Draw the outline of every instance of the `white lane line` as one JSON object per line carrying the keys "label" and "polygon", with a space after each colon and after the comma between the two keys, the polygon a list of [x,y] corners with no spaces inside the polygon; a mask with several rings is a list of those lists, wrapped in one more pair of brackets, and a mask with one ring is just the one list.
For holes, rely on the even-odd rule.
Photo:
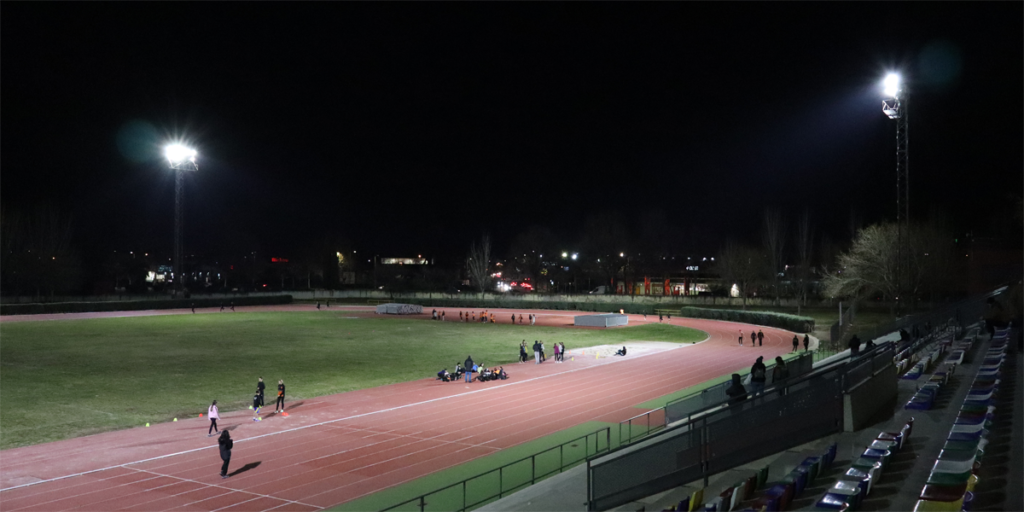
{"label": "white lane line", "polygon": [[[503,389],[507,387],[531,382],[595,368],[624,361],[629,361],[678,349],[684,347],[680,345],[667,348],[666,350],[641,354],[629,359],[610,359],[606,362],[562,372],[509,383],[502,386],[486,388],[394,407],[336,419],[246,438],[234,441],[237,443],[250,441],[266,437],[289,433],[301,430],[388,412],[455,398],[459,398],[473,394]],[[210,449],[219,448],[215,445],[212,445],[149,458],[87,471],[52,478],[0,489],[0,492],[4,492],[51,482],[90,474],[117,468],[124,468],[136,470],[127,466],[163,459]]]}
{"label": "white lane line", "polygon": [[[164,474],[148,470],[129,468],[135,471],[161,476],[201,485],[207,487],[212,487],[222,489],[231,492],[238,492],[257,496],[253,499],[264,498],[268,498],[280,501],[284,501],[290,503],[294,503],[306,506],[314,507],[320,509],[324,508],[310,504],[278,497],[241,489],[234,489],[232,488],[214,484],[208,484],[194,480],[178,476]],[[237,503],[229,506],[234,506],[241,503]],[[205,498],[209,500],[213,498]],[[196,504],[200,502],[192,502]]]}

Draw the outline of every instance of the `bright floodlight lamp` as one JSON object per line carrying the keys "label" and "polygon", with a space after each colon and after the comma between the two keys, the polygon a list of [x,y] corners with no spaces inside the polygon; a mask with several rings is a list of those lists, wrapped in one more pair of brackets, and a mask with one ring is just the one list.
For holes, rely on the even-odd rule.
{"label": "bright floodlight lamp", "polygon": [[165,155],[168,160],[171,169],[178,170],[197,170],[196,158],[197,154],[196,150],[188,148],[180,144],[170,144],[165,149]]}
{"label": "bright floodlight lamp", "polygon": [[895,73],[889,73],[883,81],[884,93],[886,97],[895,98],[899,95],[901,82],[900,76]]}

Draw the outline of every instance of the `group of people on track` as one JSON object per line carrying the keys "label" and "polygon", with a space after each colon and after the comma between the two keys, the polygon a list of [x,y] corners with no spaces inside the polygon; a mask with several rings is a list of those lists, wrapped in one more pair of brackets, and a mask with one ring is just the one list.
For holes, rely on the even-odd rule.
{"label": "group of people on track", "polygon": [[502,366],[488,368],[484,365],[474,363],[471,356],[467,356],[464,368],[457,361],[454,372],[448,372],[446,367],[437,373],[437,378],[444,382],[453,382],[458,381],[460,377],[464,378],[466,383],[472,382],[474,373],[478,373],[476,380],[483,382],[493,380],[507,380],[509,376]]}
{"label": "group of people on track", "polygon": [[[230,460],[233,443],[227,430],[220,431],[216,422],[220,419],[217,399],[208,407],[208,417],[210,421],[208,432],[208,437],[220,434],[218,442],[223,463],[220,475],[223,479],[228,477],[227,471]],[[262,377],[259,377],[251,408],[254,412],[253,421],[261,421],[260,411],[264,405],[265,384]],[[278,384],[278,389],[275,412],[283,413],[286,388],[282,378]]]}
{"label": "group of people on track", "polygon": [[[459,322],[470,323],[497,323],[497,318],[493,312],[481,311],[478,316],[476,311],[468,312],[464,312],[459,310]],[[513,313],[510,318],[512,324],[517,324],[524,325],[526,321],[531,325],[535,325],[536,315],[532,314],[528,314],[525,320],[522,314],[517,315]],[[433,309],[431,313],[431,320],[446,321],[446,310],[441,310]]]}
{"label": "group of people on track", "polygon": [[[760,330],[751,330],[750,333],[751,346],[754,347],[763,346],[764,333]],[[799,350],[800,341],[797,335],[794,335],[792,340],[793,352],[795,352]],[[810,339],[808,334],[804,334],[803,341],[804,351],[809,351]],[[743,329],[739,330],[738,343],[739,346],[743,346],[744,338],[744,334]]]}

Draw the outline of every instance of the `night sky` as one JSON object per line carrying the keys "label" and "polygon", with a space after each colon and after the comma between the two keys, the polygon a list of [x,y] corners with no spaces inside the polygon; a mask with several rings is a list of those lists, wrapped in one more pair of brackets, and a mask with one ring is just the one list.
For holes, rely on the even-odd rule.
{"label": "night sky", "polygon": [[985,231],[993,211],[980,203],[1021,195],[1024,164],[1023,3],[902,3],[412,4],[374,3],[3,3],[1,203],[8,212],[50,204],[74,218],[76,241],[84,253],[120,249],[171,253],[174,185],[160,149],[167,140],[182,138],[198,148],[200,171],[187,178],[186,252],[228,259],[253,251],[289,257],[314,241],[331,240],[370,253],[460,258],[479,235],[490,232],[500,256],[516,234],[539,224],[575,240],[588,216],[611,211],[639,233],[643,219],[661,213],[674,228],[684,251],[713,250],[730,237],[754,243],[765,206],[779,206],[792,221],[807,207],[820,231],[847,238],[851,208],[867,223],[895,217],[895,124],[881,113],[880,80],[887,70],[900,69],[910,78],[910,160],[912,217],[948,214],[960,231]]}

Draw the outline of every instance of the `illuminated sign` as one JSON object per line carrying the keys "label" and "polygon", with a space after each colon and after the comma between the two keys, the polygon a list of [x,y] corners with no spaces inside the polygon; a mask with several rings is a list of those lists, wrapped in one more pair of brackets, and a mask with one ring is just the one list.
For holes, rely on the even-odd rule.
{"label": "illuminated sign", "polygon": [[699,267],[695,265],[691,265],[693,266],[686,266],[686,270],[689,271],[698,271],[699,269]]}
{"label": "illuminated sign", "polygon": [[289,260],[286,258],[281,258],[273,257],[272,256],[271,261],[275,263],[287,263]]}

